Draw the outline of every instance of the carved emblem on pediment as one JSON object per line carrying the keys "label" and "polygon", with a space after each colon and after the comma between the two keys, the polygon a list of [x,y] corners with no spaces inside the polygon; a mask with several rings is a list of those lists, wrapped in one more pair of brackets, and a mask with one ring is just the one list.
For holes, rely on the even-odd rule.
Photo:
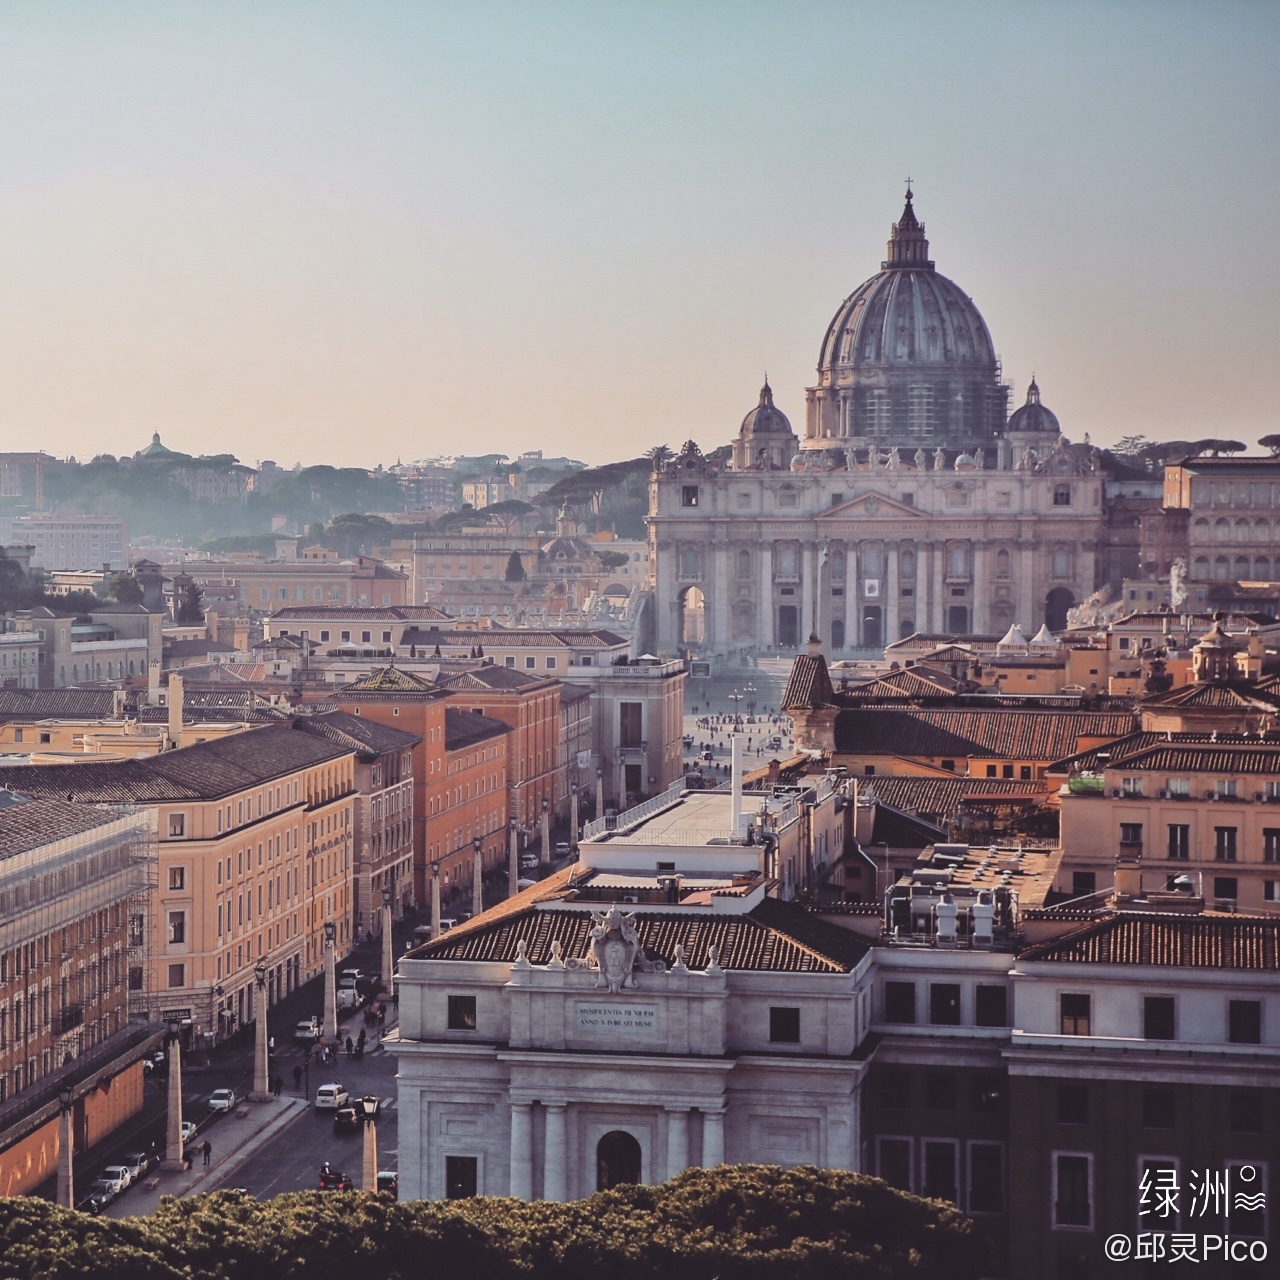
{"label": "carved emblem on pediment", "polygon": [[666,968],[662,961],[650,961],[644,956],[634,913],[625,915],[616,904],[607,912],[593,913],[587,967],[597,971],[596,988],[607,988],[612,994],[635,985],[634,972],[661,972]]}

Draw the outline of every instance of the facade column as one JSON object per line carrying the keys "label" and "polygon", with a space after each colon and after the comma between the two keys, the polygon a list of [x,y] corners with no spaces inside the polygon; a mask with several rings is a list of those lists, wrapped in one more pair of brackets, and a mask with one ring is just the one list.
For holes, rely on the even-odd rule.
{"label": "facade column", "polygon": [[990,553],[986,543],[975,538],[971,542],[971,629],[974,633],[987,632],[991,609],[990,602],[994,592],[994,586],[990,572]]}
{"label": "facade column", "polygon": [[810,634],[816,630],[816,591],[815,587],[816,547],[812,541],[805,541],[801,547],[801,577],[800,586],[802,594],[801,631],[798,648],[802,652]]}
{"label": "facade column", "polygon": [[844,605],[845,627],[845,648],[858,648],[860,644],[860,636],[858,628],[858,605],[861,579],[860,572],[859,544],[855,542],[846,542],[846,576]]}
{"label": "facade column", "polygon": [[566,1150],[567,1130],[567,1105],[563,1103],[547,1104],[545,1111],[546,1118],[543,1198],[552,1201],[563,1201],[567,1199],[567,1154]]}
{"label": "facade column", "polygon": [[898,639],[900,602],[898,547],[897,543],[885,543],[885,569],[883,609],[884,624],[883,629],[883,637],[886,647]]}
{"label": "facade column", "polygon": [[711,565],[712,571],[709,586],[710,598],[706,615],[707,631],[705,638],[704,651],[727,653],[730,647],[729,605],[730,589],[730,572],[729,547],[723,540],[726,532],[723,527],[715,529]]}
{"label": "facade column", "polygon": [[511,1103],[510,1194],[514,1197],[528,1201],[532,1199],[532,1106],[528,1103]]}
{"label": "facade column", "polygon": [[1018,611],[1014,619],[1023,627],[1026,634],[1033,634],[1038,630],[1037,613],[1035,597],[1035,544],[1032,539],[1021,543],[1017,550],[1016,564],[1017,583],[1016,587]]}
{"label": "facade column", "polygon": [[702,1166],[706,1168],[714,1168],[724,1163],[725,1157],[724,1128],[724,1111],[703,1111],[703,1141]]}
{"label": "facade column", "polygon": [[947,631],[947,607],[950,602],[946,582],[946,547],[945,542],[936,543],[934,548],[935,568],[935,592],[937,623],[936,630]]}
{"label": "facade column", "polygon": [[757,621],[757,644],[760,649],[772,648],[774,633],[773,606],[773,541],[762,538],[759,544],[760,584]]}
{"label": "facade column", "polygon": [[689,1166],[689,1112],[688,1108],[668,1108],[667,1178],[673,1178]]}

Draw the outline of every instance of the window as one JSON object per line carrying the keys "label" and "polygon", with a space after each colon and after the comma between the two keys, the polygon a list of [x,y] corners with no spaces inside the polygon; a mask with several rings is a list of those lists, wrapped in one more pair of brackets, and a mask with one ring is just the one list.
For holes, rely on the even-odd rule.
{"label": "window", "polygon": [[1273,863],[1280,862],[1280,829],[1274,828],[1263,828],[1263,862]]}
{"label": "window", "polygon": [[641,747],[643,740],[643,704],[639,702],[620,702],[619,707],[620,715],[619,738],[619,747],[632,749]]}
{"label": "window", "polygon": [[1263,1094],[1258,1090],[1232,1090],[1229,1095],[1228,1116],[1229,1131],[1233,1133],[1261,1133],[1263,1126]]}
{"label": "window", "polygon": [[1143,778],[1139,776],[1125,777],[1122,780],[1122,795],[1129,797],[1139,797],[1143,795],[1144,791]]}
{"label": "window", "polygon": [[545,666],[549,670],[555,670],[557,666],[557,659],[553,655],[546,658]]}
{"label": "window", "polygon": [[476,997],[471,995],[449,995],[447,999],[448,1015],[448,1030],[476,1030]]}
{"label": "window", "polygon": [[915,1023],[915,984],[910,982],[886,981],[884,987],[884,1020],[889,1023],[910,1024]]}
{"label": "window", "polygon": [[924,1174],[922,1194],[927,1197],[955,1202],[957,1198],[956,1175],[956,1145],[953,1141],[937,1140],[926,1140],[923,1144],[923,1156]]}
{"label": "window", "polygon": [[877,1092],[880,1105],[888,1109],[903,1110],[909,1109],[911,1104],[911,1076],[907,1070],[885,1069],[879,1073]]}
{"label": "window", "polygon": [[531,670],[536,668],[536,657],[532,656],[526,656],[524,662],[525,668]]}
{"label": "window", "polygon": [[1096,872],[1072,872],[1072,897],[1081,897],[1090,895],[1096,892]]}
{"label": "window", "polygon": [[478,1158],[471,1156],[446,1156],[446,1198],[451,1199],[473,1198],[477,1195],[478,1181]]}
{"label": "window", "polygon": [[890,1185],[905,1191],[911,1191],[911,1142],[908,1138],[888,1137],[878,1137],[878,1172],[880,1177]]}
{"label": "window", "polygon": [[1215,792],[1219,799],[1233,799],[1238,798],[1238,787],[1236,779],[1219,779],[1216,783]]}
{"label": "window", "polygon": [[340,633],[340,641],[344,643],[349,643],[351,639],[351,632],[348,630],[342,630]]}
{"label": "window", "polygon": [[800,1040],[800,1008],[771,1006],[769,1012],[769,1038],[771,1043],[799,1044]]}
{"label": "window", "polygon": [[1060,1015],[1061,1035],[1090,1035],[1090,1015],[1091,997],[1087,994],[1061,994],[1060,999]]}
{"label": "window", "polygon": [[930,988],[930,1022],[934,1025],[960,1025],[960,998],[961,990],[959,984],[941,983],[931,983]]}
{"label": "window", "polygon": [[1214,898],[1218,900],[1235,901],[1238,896],[1238,880],[1234,877],[1215,877],[1213,882],[1214,888]]}
{"label": "window", "polygon": [[978,984],[976,991],[976,1025],[986,1027],[1007,1027],[1007,990],[1005,986]]}
{"label": "window", "polygon": [[1175,1003],[1173,997],[1159,996],[1146,996],[1143,1002],[1143,1038],[1153,1040],[1175,1040]]}
{"label": "window", "polygon": [[185,834],[185,814],[178,813],[169,815],[168,830],[169,839],[174,839],[183,838]]}
{"label": "window", "polygon": [[319,638],[321,642],[329,642],[331,634],[329,630],[323,629],[319,632]]}
{"label": "window", "polygon": [[683,507],[688,508],[698,507],[699,503],[699,487],[696,485],[683,485],[681,492],[681,503]]}
{"label": "window", "polygon": [[1056,1114],[1058,1123],[1068,1125],[1086,1125],[1089,1121],[1089,1091],[1086,1085],[1059,1084],[1057,1088],[1057,1100]]}
{"label": "window", "polygon": [[926,1106],[928,1110],[945,1111],[955,1111],[957,1102],[956,1075],[949,1071],[931,1071],[926,1074]]}
{"label": "window", "polygon": [[972,1109],[979,1113],[999,1113],[1004,1109],[1006,1096],[1006,1076],[1002,1071],[975,1071],[971,1079],[971,1095]]}
{"label": "window", "polygon": [[507,668],[515,668],[515,656],[506,656],[504,661]]}
{"label": "window", "polygon": [[1172,1130],[1175,1126],[1175,1094],[1172,1088],[1147,1087],[1142,1090],[1142,1125],[1146,1128],[1165,1130]]}
{"label": "window", "polygon": [[1261,1002],[1256,1000],[1229,1000],[1228,1016],[1229,1042],[1237,1044],[1261,1044]]}
{"label": "window", "polygon": [[1053,1223],[1056,1228],[1092,1228],[1092,1201],[1091,1190],[1092,1160],[1090,1156],[1082,1154],[1053,1153]]}
{"label": "window", "polygon": [[179,944],[185,942],[185,911],[170,911],[168,915],[168,943]]}
{"label": "window", "polygon": [[185,868],[179,866],[169,867],[168,880],[168,886],[170,890],[179,891],[184,890],[185,886]]}
{"label": "window", "polygon": [[1053,505],[1057,507],[1070,506],[1072,501],[1071,485],[1067,484],[1059,484],[1054,486],[1053,493]]}
{"label": "window", "polygon": [[1004,1211],[1003,1146],[997,1143],[975,1142],[969,1145],[969,1199],[968,1208],[971,1213],[1000,1213]]}
{"label": "window", "polygon": [[1120,845],[1125,846],[1142,845],[1142,823],[1120,823]]}
{"label": "window", "polygon": [[1168,781],[1168,792],[1171,797],[1189,797],[1190,793],[1190,780],[1185,778],[1170,778]]}
{"label": "window", "polygon": [[1168,858],[1176,860],[1189,860],[1189,840],[1190,828],[1189,824],[1169,824],[1168,829]]}
{"label": "window", "polygon": [[168,964],[168,988],[180,988],[185,986],[185,963]]}
{"label": "window", "polygon": [[1215,859],[1219,861],[1235,861],[1237,854],[1237,828],[1228,826],[1215,827]]}

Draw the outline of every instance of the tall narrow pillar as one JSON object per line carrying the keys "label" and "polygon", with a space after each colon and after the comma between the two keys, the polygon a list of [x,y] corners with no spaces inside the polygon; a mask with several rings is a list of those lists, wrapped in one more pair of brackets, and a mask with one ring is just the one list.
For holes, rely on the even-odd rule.
{"label": "tall narrow pillar", "polygon": [[689,1109],[682,1107],[668,1109],[667,1177],[672,1178],[689,1166]]}
{"label": "tall narrow pillar", "polygon": [[579,831],[579,800],[577,786],[575,785],[571,792],[570,807],[570,835],[569,840],[571,852],[576,855],[578,847]]}
{"label": "tall narrow pillar", "polygon": [[74,1107],[68,1090],[68,1101],[62,1105],[60,1114],[59,1141],[60,1145],[58,1167],[57,1203],[67,1208],[75,1208],[73,1167],[74,1153]]}
{"label": "tall narrow pillar", "polygon": [[254,1082],[251,1100],[257,1102],[266,1102],[275,1100],[270,1085],[268,1014],[269,1001],[267,984],[268,972],[267,966],[260,961],[255,968],[254,1002],[255,1028]]}
{"label": "tall narrow pillar", "polygon": [[509,861],[508,876],[508,897],[515,897],[519,891],[518,827],[515,818],[510,820],[508,854]]}
{"label": "tall narrow pillar", "polygon": [[395,964],[393,944],[393,909],[394,889],[385,886],[382,891],[383,902],[382,911],[382,982],[388,992],[394,992],[394,970]]}
{"label": "tall narrow pillar", "polygon": [[595,801],[595,818],[598,822],[603,817],[603,767],[601,766],[596,768]]}
{"label": "tall narrow pillar", "polygon": [[181,1050],[179,1035],[171,1025],[170,1038],[168,1048],[168,1084],[166,1130],[166,1155],[161,1167],[171,1171],[181,1170],[185,1167],[182,1138],[182,1083]]}
{"label": "tall narrow pillar", "polygon": [[702,1166],[708,1168],[713,1168],[724,1163],[725,1155],[724,1130],[724,1111],[703,1111],[703,1141]]}
{"label": "tall narrow pillar", "polygon": [[483,911],[483,847],[481,842],[478,838],[474,843],[473,850],[473,869],[472,902],[471,910],[473,916],[479,916]]}
{"label": "tall narrow pillar", "polygon": [[511,1196],[528,1201],[532,1199],[532,1108],[530,1103],[511,1103],[510,1189]]}
{"label": "tall narrow pillar", "polygon": [[338,1037],[338,1028],[336,994],[336,938],[332,931],[334,927],[332,922],[326,922],[325,953],[325,976],[323,1037],[329,1041],[336,1041]]}
{"label": "tall narrow pillar", "polygon": [[567,1106],[563,1103],[553,1103],[546,1106],[545,1148],[543,1198],[552,1201],[564,1201],[567,1197]]}
{"label": "tall narrow pillar", "polygon": [[541,865],[550,865],[552,854],[549,833],[549,807],[544,797],[541,819],[541,826],[540,837],[541,841],[540,858]]}
{"label": "tall narrow pillar", "polygon": [[432,918],[431,916],[432,940],[441,936],[440,922],[441,918],[441,888],[439,863],[433,863],[431,867],[431,880],[430,885]]}

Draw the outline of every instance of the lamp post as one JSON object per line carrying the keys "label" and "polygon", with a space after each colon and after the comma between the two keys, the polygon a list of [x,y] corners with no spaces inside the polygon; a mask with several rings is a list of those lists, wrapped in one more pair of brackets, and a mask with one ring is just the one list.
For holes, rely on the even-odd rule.
{"label": "lamp post", "polygon": [[389,993],[394,990],[394,970],[392,908],[395,890],[391,885],[384,885],[382,892],[383,907],[382,912],[382,977],[384,986]]}
{"label": "lamp post", "polygon": [[519,862],[518,839],[518,825],[516,817],[511,817],[509,825],[509,872],[508,897],[515,897],[519,891]]}
{"label": "lamp post", "polygon": [[569,841],[571,854],[576,856],[578,848],[579,826],[579,799],[578,788],[576,783],[571,792],[570,809],[570,824]]}
{"label": "lamp post", "polygon": [[336,925],[332,920],[324,922],[325,954],[325,978],[323,1035],[326,1040],[336,1041],[338,1036],[336,993],[335,953],[336,949]]}
{"label": "lamp post", "polygon": [[169,1019],[168,1024],[168,1081],[166,1143],[166,1155],[161,1167],[170,1171],[182,1171],[185,1167],[182,1134],[182,1084],[180,1024],[176,1019]]}
{"label": "lamp post", "polygon": [[431,862],[431,880],[430,884],[431,900],[431,936],[433,940],[441,936],[441,900],[440,867],[439,861]]}
{"label": "lamp post", "polygon": [[381,1100],[377,1096],[366,1095],[359,1100],[359,1107],[363,1120],[363,1190],[370,1193],[377,1190],[377,1141],[376,1120]]}
{"label": "lamp post", "polygon": [[549,835],[549,799],[544,796],[541,802],[541,839],[540,862],[543,866],[551,864],[551,851]]}
{"label": "lamp post", "polygon": [[257,1102],[271,1101],[273,1096],[270,1088],[268,1046],[268,1003],[267,986],[268,968],[260,960],[254,969],[256,991],[255,1006],[255,1033],[254,1082],[251,1100]]}
{"label": "lamp post", "polygon": [[60,1111],[59,1154],[57,1192],[57,1202],[67,1208],[74,1208],[73,1148],[74,1144],[73,1106],[74,1102],[74,1086],[69,1082],[58,1089]]}
{"label": "lamp post", "polygon": [[[649,745],[648,740],[642,740],[641,746],[642,756],[642,780],[647,779],[651,781],[651,777],[649,767],[648,749]],[[648,794],[647,788],[650,783],[642,781],[642,785],[640,789],[641,795],[637,796],[637,801]]]}
{"label": "lamp post", "polygon": [[483,912],[483,844],[481,838],[477,837],[473,839],[473,873],[472,896],[472,915],[477,916]]}
{"label": "lamp post", "polygon": [[744,688],[744,692],[748,700],[749,715],[754,715],[756,704],[755,696],[758,688],[749,682]]}
{"label": "lamp post", "polygon": [[597,767],[595,774],[595,818],[598,822],[603,817],[603,768]]}

